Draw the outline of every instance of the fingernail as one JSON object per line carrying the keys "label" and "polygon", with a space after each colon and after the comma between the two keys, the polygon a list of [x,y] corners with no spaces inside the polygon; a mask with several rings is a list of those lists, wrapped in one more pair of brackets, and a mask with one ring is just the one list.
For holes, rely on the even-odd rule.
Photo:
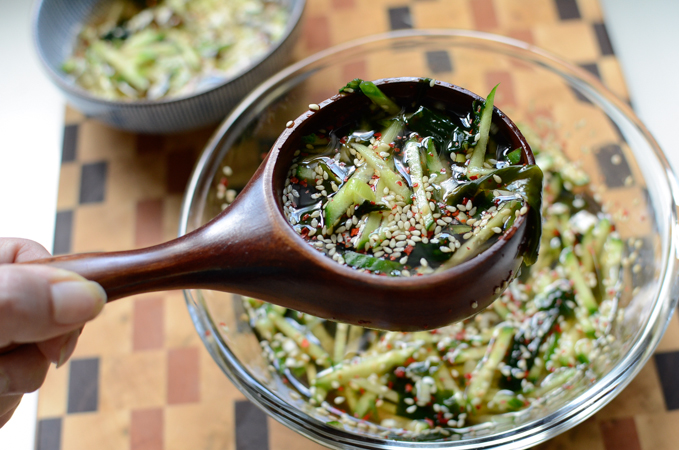
{"label": "fingernail", "polygon": [[53,317],[55,322],[64,325],[68,325],[86,322],[97,316],[102,309],[106,302],[106,293],[100,285],[94,282],[88,281],[66,281],[58,283],[52,284],[51,288],[53,309]]}
{"label": "fingernail", "polygon": [[72,354],[75,348],[76,344],[82,330],[74,330],[69,334],[67,339],[63,346],[61,347],[58,361],[56,363],[56,369],[62,367]]}

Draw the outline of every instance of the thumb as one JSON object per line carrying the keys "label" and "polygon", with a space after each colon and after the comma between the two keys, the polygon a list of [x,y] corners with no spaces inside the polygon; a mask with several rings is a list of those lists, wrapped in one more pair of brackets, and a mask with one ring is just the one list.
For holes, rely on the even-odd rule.
{"label": "thumb", "polygon": [[83,323],[96,317],[102,309],[106,301],[106,294],[99,284],[87,280],[75,273],[46,266],[6,264],[0,266],[0,348],[13,343],[24,343],[44,341],[81,327]]}

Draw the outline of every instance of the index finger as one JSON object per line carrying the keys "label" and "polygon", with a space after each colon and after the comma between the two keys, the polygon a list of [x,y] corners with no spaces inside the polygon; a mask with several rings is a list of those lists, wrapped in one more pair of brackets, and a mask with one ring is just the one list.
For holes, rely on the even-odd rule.
{"label": "index finger", "polygon": [[43,246],[36,242],[27,239],[17,238],[2,238],[0,241],[0,263],[10,263],[31,261],[50,257],[50,254]]}

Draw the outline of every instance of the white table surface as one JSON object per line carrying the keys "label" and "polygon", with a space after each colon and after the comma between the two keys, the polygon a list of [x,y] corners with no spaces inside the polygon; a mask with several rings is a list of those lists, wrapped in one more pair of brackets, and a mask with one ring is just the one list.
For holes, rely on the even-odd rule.
{"label": "white table surface", "polygon": [[[0,0],[0,209],[3,213],[0,222],[0,237],[16,236],[33,239],[51,250],[53,239],[63,121],[64,102],[59,93],[50,83],[39,67],[30,35],[30,21],[32,2],[27,0]],[[679,170],[679,144],[676,138],[679,100],[679,61],[676,57],[679,46],[679,0],[600,0],[604,9],[607,26],[615,52],[621,63],[633,105],[638,115],[658,140],[675,170]],[[0,432],[0,448],[11,450],[34,450],[37,395],[31,394],[25,398],[12,420]]]}

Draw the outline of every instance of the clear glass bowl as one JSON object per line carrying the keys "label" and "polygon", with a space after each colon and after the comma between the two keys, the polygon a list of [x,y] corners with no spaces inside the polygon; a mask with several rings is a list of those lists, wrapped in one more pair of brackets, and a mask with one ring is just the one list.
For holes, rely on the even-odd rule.
{"label": "clear glass bowl", "polygon": [[335,418],[319,413],[291,392],[291,387],[269,372],[256,337],[248,323],[240,297],[220,292],[191,290],[184,293],[192,319],[209,352],[231,381],[252,401],[284,425],[329,448],[395,449],[400,448],[519,449],[530,447],[575,426],[604,406],[631,381],[649,358],[660,339],[678,299],[677,183],[665,158],[652,137],[628,107],[590,75],[527,44],[518,41],[482,33],[448,30],[394,32],[362,39],[321,52],[290,67],[259,86],[227,118],[207,146],[193,174],[183,205],[180,235],[197,228],[219,213],[221,202],[214,197],[225,164],[235,171],[229,178],[230,189],[244,186],[287,121],[304,112],[310,103],[316,103],[336,93],[338,88],[354,77],[369,79],[399,76],[422,76],[448,81],[482,94],[501,81],[495,103],[516,122],[549,123],[571,160],[579,159],[592,180],[593,194],[603,202],[622,237],[642,240],[637,267],[625,270],[625,286],[620,303],[625,310],[613,331],[617,339],[610,347],[609,358],[595,367],[598,376],[595,382],[583,382],[524,413],[499,416],[496,421],[463,434],[453,434],[447,441],[421,442],[388,440],[355,428],[340,428],[327,424]]}

